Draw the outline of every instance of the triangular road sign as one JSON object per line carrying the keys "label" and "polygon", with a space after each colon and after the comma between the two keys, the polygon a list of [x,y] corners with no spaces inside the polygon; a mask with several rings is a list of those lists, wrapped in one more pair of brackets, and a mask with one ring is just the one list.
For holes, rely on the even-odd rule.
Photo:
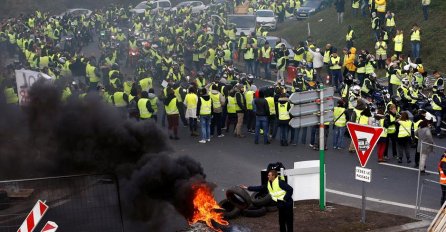
{"label": "triangular road sign", "polygon": [[348,130],[353,142],[358,158],[362,167],[365,167],[370,156],[384,129],[381,127],[377,127],[369,126],[348,122],[347,125]]}
{"label": "triangular road sign", "polygon": [[54,222],[50,221],[48,221],[46,225],[45,225],[41,231],[42,232],[54,232],[58,229],[58,225]]}

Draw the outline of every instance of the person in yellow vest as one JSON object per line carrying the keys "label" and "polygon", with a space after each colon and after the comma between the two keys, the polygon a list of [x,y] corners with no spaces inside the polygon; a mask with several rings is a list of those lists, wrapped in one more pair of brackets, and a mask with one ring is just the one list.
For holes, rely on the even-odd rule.
{"label": "person in yellow vest", "polygon": [[237,117],[236,106],[237,104],[235,96],[235,87],[228,92],[227,103],[227,118],[228,119],[223,119],[223,123],[226,120],[226,125],[225,125],[227,134],[230,130],[230,126],[233,125],[234,125],[234,136],[236,136],[235,131],[235,126],[237,123]]}
{"label": "person in yellow vest", "polygon": [[[348,29],[346,37],[346,45],[347,49],[349,49],[354,46],[354,40],[356,37],[353,29],[351,25],[350,26],[349,24]],[[356,0],[358,1],[360,0]]]}
{"label": "person in yellow vest", "polygon": [[100,70],[96,67],[95,66],[95,62],[90,59],[86,59],[85,61],[87,64],[85,70],[90,91],[91,90],[96,89],[97,86],[100,81]]}
{"label": "person in yellow vest", "polygon": [[403,153],[405,153],[408,165],[409,164],[411,163],[410,152],[409,150],[411,141],[412,131],[411,133],[412,127],[412,122],[409,118],[407,112],[406,113],[405,111],[401,113],[401,117],[400,118],[396,120],[398,124],[397,125],[397,131],[398,137],[397,141],[398,147],[398,163],[402,163]]}
{"label": "person in yellow vest", "polygon": [[277,69],[277,83],[281,83],[283,86],[285,83],[284,76],[284,72],[287,66],[287,60],[289,53],[288,49],[287,48],[286,49],[284,44],[283,43],[279,51],[277,51],[277,65],[276,63]]}
{"label": "person in yellow vest", "polygon": [[123,89],[122,85],[118,85],[116,90],[111,97],[111,101],[114,106],[118,109],[120,113],[123,118],[127,118],[127,106],[128,106],[130,101],[129,96],[124,91],[123,93]]}
{"label": "person in yellow vest", "polygon": [[379,139],[377,144],[377,148],[378,162],[387,162],[387,159],[384,158],[384,154],[387,149],[387,130],[388,129],[384,128],[384,112],[382,109],[379,109],[377,114],[375,116],[376,121],[378,121],[380,127],[383,127],[384,130],[383,131]]}
{"label": "person in yellow vest", "polygon": [[335,91],[339,92],[340,83],[342,83],[342,74],[341,70],[342,64],[341,59],[338,55],[336,50],[334,50],[333,49],[332,54],[330,57],[329,64],[332,82],[332,86],[335,86]]}
{"label": "person in yellow vest", "polygon": [[164,105],[167,117],[168,125],[168,129],[169,137],[170,139],[179,140],[178,134],[179,118],[179,111],[177,105],[177,99],[174,90],[170,87],[169,86],[166,90],[166,97],[164,100]]}
{"label": "person in yellow vest", "polygon": [[426,22],[428,19],[428,12],[429,6],[431,2],[431,0],[422,0],[421,3],[422,3],[422,7],[424,19]]}
{"label": "person in yellow vest", "polygon": [[141,120],[147,120],[153,118],[152,115],[154,112],[151,103],[149,99],[149,93],[146,91],[142,91],[141,93],[141,97],[137,102],[137,107],[140,121]]}
{"label": "person in yellow vest", "polygon": [[395,54],[397,57],[398,59],[401,55],[403,50],[403,45],[404,39],[403,30],[396,30],[396,34],[394,38],[393,37],[394,45],[394,50]]}
{"label": "person in yellow vest", "polygon": [[421,41],[421,30],[418,24],[414,24],[411,30],[410,36],[411,46],[411,54],[412,54],[411,58],[414,59],[420,57]]}
{"label": "person in yellow vest", "polygon": [[441,125],[443,114],[443,107],[445,104],[444,100],[445,98],[444,89],[440,88],[433,88],[432,102],[431,103],[432,109],[436,118],[435,130],[435,134],[439,137],[441,136]]}
{"label": "person in yellow vest", "polygon": [[[285,181],[278,176],[278,172],[275,170],[270,170],[268,173],[268,181],[266,186],[248,186],[240,185],[240,187],[249,191],[260,192],[264,192],[268,191],[274,201],[277,202],[277,206],[279,210],[279,226],[281,232],[293,232],[293,222],[294,218],[293,213],[293,201],[292,196],[293,192],[293,188]],[[446,157],[445,162],[446,164]]]}
{"label": "person in yellow vest", "polygon": [[346,127],[346,124],[348,120],[347,117],[347,112],[345,106],[345,104],[343,100],[339,100],[336,107],[334,107],[333,114],[333,149],[342,149],[344,148],[344,144],[343,140]]}
{"label": "person in yellow vest", "polygon": [[200,88],[200,97],[198,98],[198,102],[196,112],[197,117],[200,117],[201,131],[201,139],[198,143],[203,143],[210,142],[210,127],[211,119],[213,108],[212,100],[208,93],[206,88],[202,88],[201,90]]}
{"label": "person in yellow vest", "polygon": [[222,93],[220,93],[218,85],[214,84],[213,86],[212,84],[210,96],[212,100],[213,108],[212,115],[210,133],[212,137],[214,134],[215,126],[217,129],[217,137],[222,138],[220,137],[224,137],[224,134],[222,132],[222,115],[224,107],[226,102],[225,98]]}
{"label": "person in yellow vest", "polygon": [[376,11],[378,16],[380,20],[381,25],[383,25],[385,21],[385,17],[387,4],[387,0],[374,0],[375,2]]}
{"label": "person in yellow vest", "polygon": [[386,68],[387,50],[387,45],[385,41],[383,41],[383,37],[381,35],[378,40],[375,44],[376,54],[377,64],[377,68],[380,69],[384,69]]}
{"label": "person in yellow vest", "polygon": [[158,97],[157,97],[153,88],[150,88],[148,92],[148,98],[150,102],[152,109],[153,109],[152,118],[156,122],[157,122],[158,104]]}
{"label": "person in yellow vest", "polygon": [[388,31],[389,37],[394,37],[394,35],[396,27],[395,18],[395,14],[393,12],[389,11],[387,11],[385,18],[385,26],[387,33]]}
{"label": "person in yellow vest", "polygon": [[[387,142],[387,146],[388,148],[391,141],[392,143],[392,153],[394,158],[398,157],[397,156],[397,146],[396,144],[398,136],[397,129],[397,124],[396,120],[400,117],[399,113],[397,112],[397,108],[395,104],[390,104],[388,107],[387,113],[385,115],[384,122],[384,126],[383,126],[387,131],[388,138]],[[386,149],[384,153],[384,159],[388,159],[388,149]]]}
{"label": "person in yellow vest", "polygon": [[360,9],[361,0],[352,0],[352,8],[353,16],[357,17],[358,15],[359,7]]}
{"label": "person in yellow vest", "polygon": [[446,201],[446,173],[445,175],[446,167],[446,151],[445,151],[440,159],[439,163],[438,163],[439,181],[440,185],[441,183],[441,189],[442,193],[441,200],[441,206],[443,206],[445,201]]}
{"label": "person in yellow vest", "polygon": [[11,81],[7,80],[4,88],[3,93],[5,98],[6,104],[18,104],[18,100],[19,100],[17,92],[13,86],[13,83],[7,83]]}
{"label": "person in yellow vest", "polygon": [[258,57],[260,64],[264,67],[265,75],[264,77],[269,80],[270,78],[271,80],[271,70],[270,68],[271,62],[273,58],[273,52],[271,47],[270,46],[268,41],[266,41],[263,47],[259,49],[259,53]]}
{"label": "person in yellow vest", "polygon": [[246,47],[244,54],[244,60],[246,69],[246,73],[254,75],[255,74],[254,65],[254,61],[256,49],[254,48],[252,44],[247,44]]}
{"label": "person in yellow vest", "polygon": [[287,97],[285,93],[282,93],[280,96],[276,105],[277,119],[279,129],[280,127],[281,137],[280,135],[281,146],[288,146],[288,139],[289,122],[291,118],[289,111],[291,107]]}
{"label": "person in yellow vest", "polygon": [[255,134],[255,113],[253,110],[253,105],[254,95],[257,90],[257,87],[254,85],[250,85],[252,86],[246,87],[247,91],[245,91],[246,106],[247,110],[246,115],[247,125],[248,133]]}
{"label": "person in yellow vest", "polygon": [[207,85],[207,81],[206,81],[204,72],[200,71],[198,71],[197,76],[197,78],[195,80],[196,83],[198,88],[202,88],[206,86]]}
{"label": "person in yellow vest", "polygon": [[198,136],[197,127],[197,105],[198,101],[197,90],[194,86],[190,86],[192,87],[189,87],[188,92],[185,97],[184,102],[185,107],[186,105],[186,111],[185,116],[187,120],[188,118],[189,124],[189,128],[191,137],[192,136]]}
{"label": "person in yellow vest", "polygon": [[237,116],[237,122],[235,130],[235,136],[242,138],[246,137],[242,132],[243,121],[245,112],[247,112],[247,108],[246,99],[244,93],[244,88],[243,84],[237,84],[235,87],[235,99],[236,103],[235,107]]}

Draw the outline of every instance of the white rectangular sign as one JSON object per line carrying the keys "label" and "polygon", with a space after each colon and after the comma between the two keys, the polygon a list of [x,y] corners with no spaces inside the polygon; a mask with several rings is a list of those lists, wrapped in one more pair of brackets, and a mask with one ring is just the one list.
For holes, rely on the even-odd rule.
{"label": "white rectangular sign", "polygon": [[42,78],[50,80],[50,79],[54,79],[52,77],[44,73],[34,71],[30,70],[20,69],[22,70],[15,70],[16,77],[17,89],[19,100],[19,104],[22,105],[26,105],[29,101],[29,99],[28,92],[31,86],[37,81]]}
{"label": "white rectangular sign", "polygon": [[372,174],[372,170],[367,168],[363,168],[358,166],[356,168],[355,179],[358,180],[366,182],[371,182]]}

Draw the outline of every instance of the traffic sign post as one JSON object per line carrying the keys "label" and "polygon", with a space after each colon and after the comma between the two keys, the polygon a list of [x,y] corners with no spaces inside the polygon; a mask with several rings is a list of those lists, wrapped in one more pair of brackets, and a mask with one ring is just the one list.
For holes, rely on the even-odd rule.
{"label": "traffic sign post", "polygon": [[295,92],[290,96],[289,100],[293,105],[289,112],[293,117],[290,121],[289,125],[293,128],[298,128],[319,125],[319,145],[320,167],[320,198],[319,205],[321,210],[325,210],[326,203],[325,199],[325,138],[324,133],[325,127],[324,123],[333,121],[333,113],[334,103],[333,99],[334,91],[333,87],[324,88],[323,84],[321,84],[318,90],[314,90],[302,92]]}
{"label": "traffic sign post", "polygon": [[371,182],[371,169],[364,168],[366,165],[374,148],[378,141],[384,129],[381,127],[376,127],[347,122],[347,128],[352,139],[361,167],[356,167],[355,179],[362,181],[362,199],[361,222],[365,224],[366,214],[365,210],[366,208],[366,195],[365,182]]}

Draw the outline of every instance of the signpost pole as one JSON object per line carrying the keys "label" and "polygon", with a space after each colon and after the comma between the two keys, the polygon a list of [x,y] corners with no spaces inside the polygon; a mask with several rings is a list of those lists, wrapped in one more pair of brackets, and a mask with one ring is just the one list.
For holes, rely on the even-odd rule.
{"label": "signpost pole", "polygon": [[324,132],[324,110],[323,103],[324,95],[323,93],[324,87],[322,83],[319,87],[320,87],[320,121],[319,140],[319,144],[320,166],[320,200],[319,204],[320,210],[325,210],[325,150],[324,137],[325,139]]}
{"label": "signpost pole", "polygon": [[366,210],[365,212],[366,206],[366,194],[365,185],[365,181],[361,181],[362,183],[362,207],[361,216],[362,214],[361,221],[363,223],[365,223],[366,217]]}

